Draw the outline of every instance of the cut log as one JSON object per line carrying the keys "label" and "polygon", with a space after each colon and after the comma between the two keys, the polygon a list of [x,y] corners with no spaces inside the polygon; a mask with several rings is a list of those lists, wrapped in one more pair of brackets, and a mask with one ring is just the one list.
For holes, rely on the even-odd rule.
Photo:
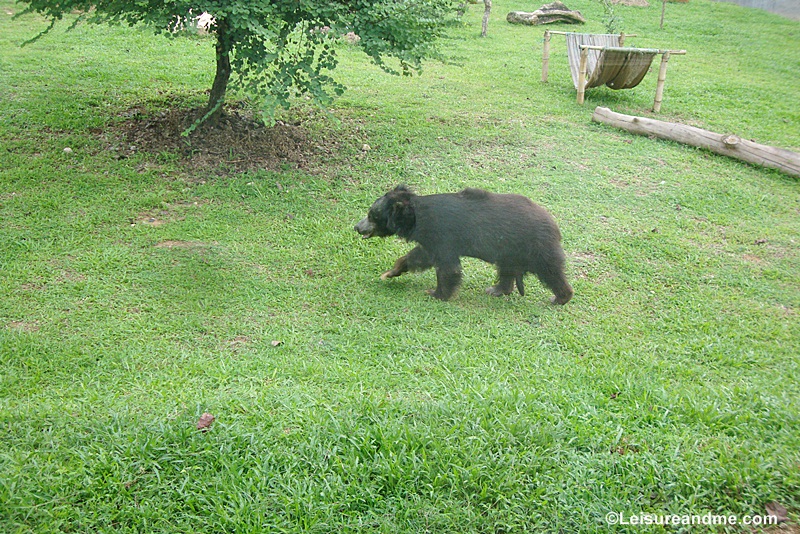
{"label": "cut log", "polygon": [[507,21],[514,24],[535,25],[539,25],[560,22],[582,24],[586,22],[580,11],[570,10],[564,3],[556,1],[552,3],[544,5],[536,11],[532,12],[513,11],[507,14]]}
{"label": "cut log", "polygon": [[729,134],[721,134],[690,126],[617,113],[603,107],[597,107],[592,116],[592,121],[610,125],[637,134],[657,137],[705,149],[721,155],[727,156],[754,164],[776,169],[787,174],[800,177],[800,154],[788,150],[760,144]]}

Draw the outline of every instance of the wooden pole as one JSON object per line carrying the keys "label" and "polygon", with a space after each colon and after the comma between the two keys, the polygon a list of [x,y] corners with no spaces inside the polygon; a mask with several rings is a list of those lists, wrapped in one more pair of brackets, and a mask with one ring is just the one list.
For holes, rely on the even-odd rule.
{"label": "wooden pole", "polygon": [[[565,35],[568,33],[576,33],[574,32],[568,32],[551,30],[547,30],[550,34],[555,35]],[[638,37],[638,34],[624,34],[625,37]]]}
{"label": "wooden pole", "polygon": [[488,24],[492,6],[492,0],[484,0],[485,9],[482,21],[482,28],[481,37],[486,37],[488,29]]}
{"label": "wooden pole", "polygon": [[793,176],[800,177],[800,154],[784,149],[760,144],[732,135],[720,134],[694,127],[652,119],[616,113],[607,108],[597,107],[592,116],[592,121],[610,125],[640,135],[653,136],[705,149],[715,153],[766,167],[772,168]]}
{"label": "wooden pole", "polygon": [[551,34],[549,30],[546,30],[544,34],[543,54],[542,67],[542,71],[541,82],[546,83],[548,79],[549,60],[550,50],[550,44]]}
{"label": "wooden pole", "polygon": [[619,37],[619,46],[622,47],[624,46],[624,41],[626,36],[624,32],[620,32]]}
{"label": "wooden pole", "polygon": [[667,64],[671,53],[667,51],[663,54],[659,70],[657,82],[656,93],[654,102],[653,111],[657,114],[660,110],[661,106],[666,75]]}
{"label": "wooden pole", "polygon": [[577,93],[577,103],[581,105],[584,103],[585,89],[588,64],[588,48],[582,47],[581,49]]}
{"label": "wooden pole", "polygon": [[598,50],[611,49],[623,51],[635,51],[645,53],[663,54],[668,53],[672,55],[686,55],[686,50],[676,50],[654,49],[645,48],[625,47],[607,47],[599,45],[580,45],[581,49]]}

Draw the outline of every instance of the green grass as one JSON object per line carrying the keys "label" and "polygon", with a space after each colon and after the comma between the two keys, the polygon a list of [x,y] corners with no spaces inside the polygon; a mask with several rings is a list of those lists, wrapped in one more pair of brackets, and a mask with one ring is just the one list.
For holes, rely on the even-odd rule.
{"label": "green grass", "polygon": [[[595,105],[649,117],[656,76],[631,91],[589,90],[585,107],[576,106],[562,42],[554,40],[549,84],[539,83],[542,29],[506,25],[505,13],[531,5],[495,3],[487,39],[479,39],[481,9],[473,5],[448,46],[461,65],[428,64],[421,78],[390,78],[345,46],[337,76],[350,90],[333,105],[338,122],[309,123],[312,134],[351,140],[316,172],[188,173],[173,154],[140,154],[118,160],[102,135],[134,105],[157,113],[172,102],[196,105],[211,82],[213,49],[208,39],[164,40],[137,29],[82,26],[65,33],[66,22],[32,46],[17,47],[47,24],[37,17],[10,18],[19,5],[0,1],[0,454],[0,532],[606,532],[606,513],[761,514],[772,500],[787,506],[796,525],[800,503],[800,189],[797,179],[683,145],[640,137],[589,122]],[[615,7],[634,45],[687,49],[688,55],[671,59],[661,117],[800,152],[800,23],[731,4],[696,0],[667,6],[666,28],[659,30],[660,2],[648,8]],[[377,196],[400,181],[425,194],[475,186],[524,194],[551,209],[561,225],[575,299],[563,308],[548,305],[546,291],[531,278],[527,296],[492,299],[482,291],[494,278],[492,266],[466,259],[464,285],[455,299],[443,304],[423,294],[435,281],[432,271],[382,283],[377,277],[411,246],[396,239],[361,241],[351,228]],[[587,16],[586,31],[603,31],[600,3],[578,0],[568,5]],[[194,424],[204,411],[217,416],[210,432],[198,433]],[[620,526],[619,532],[674,531],[657,527]]]}

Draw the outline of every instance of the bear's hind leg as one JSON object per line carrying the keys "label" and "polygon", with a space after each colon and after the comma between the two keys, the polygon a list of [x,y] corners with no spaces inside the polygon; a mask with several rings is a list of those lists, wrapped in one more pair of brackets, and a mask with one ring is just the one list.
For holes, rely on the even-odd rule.
{"label": "bear's hind leg", "polygon": [[[498,283],[486,289],[486,293],[492,296],[498,297],[511,294],[513,292],[515,280],[517,280],[519,288],[519,282],[521,279],[521,275],[513,274],[498,273]],[[524,287],[520,292],[524,295]]]}
{"label": "bear's hind leg", "polygon": [[560,267],[558,266],[540,269],[535,273],[541,282],[553,292],[555,296],[551,299],[551,303],[562,305],[567,303],[572,297],[574,293],[572,288],[567,281],[563,271],[563,262]]}
{"label": "bear's hind leg", "polygon": [[516,283],[518,291],[521,296],[525,296],[525,291],[523,277],[524,279],[524,273],[520,273],[516,275]]}
{"label": "bear's hind leg", "polygon": [[570,301],[574,294],[573,290],[569,284],[565,282],[565,287],[561,289],[558,293],[555,293],[550,302],[553,304],[563,305]]}

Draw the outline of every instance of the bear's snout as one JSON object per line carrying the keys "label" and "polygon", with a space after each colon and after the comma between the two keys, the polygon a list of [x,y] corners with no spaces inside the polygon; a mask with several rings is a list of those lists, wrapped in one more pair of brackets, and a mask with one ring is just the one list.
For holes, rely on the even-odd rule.
{"label": "bear's snout", "polygon": [[366,216],[354,226],[355,231],[362,235],[363,238],[367,238],[371,237],[374,231],[375,227],[373,223],[372,224]]}

